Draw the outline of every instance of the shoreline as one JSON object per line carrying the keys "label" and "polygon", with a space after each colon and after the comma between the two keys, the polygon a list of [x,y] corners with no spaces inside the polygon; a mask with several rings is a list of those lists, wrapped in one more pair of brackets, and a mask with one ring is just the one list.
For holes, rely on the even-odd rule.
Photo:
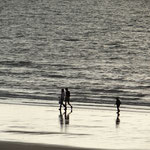
{"label": "shoreline", "polygon": [[[86,103],[80,102],[72,102],[73,108],[82,109],[97,109],[108,110],[112,111],[116,110],[115,102],[114,100],[114,104],[106,104],[94,103],[90,103],[84,102]],[[58,101],[42,101],[36,102],[38,101],[28,102],[20,102],[22,103],[15,102],[17,103],[10,102],[0,101],[0,104],[13,105],[18,105],[31,106],[52,107],[59,108],[59,106]],[[140,105],[136,105],[124,104],[122,103],[120,107],[120,109],[123,109],[125,111],[126,108],[128,111],[131,110],[131,112],[135,110],[137,111],[141,110],[145,111],[148,110],[148,111],[150,110],[150,106]]]}

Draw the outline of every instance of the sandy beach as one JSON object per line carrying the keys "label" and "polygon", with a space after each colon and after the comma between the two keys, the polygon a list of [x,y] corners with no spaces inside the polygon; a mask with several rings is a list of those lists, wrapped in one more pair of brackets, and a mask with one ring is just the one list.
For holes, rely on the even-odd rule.
{"label": "sandy beach", "polygon": [[63,109],[61,114],[58,110],[57,103],[50,105],[39,106],[8,104],[0,104],[0,145],[0,149],[6,150],[13,149],[17,150],[18,149],[26,150],[27,149],[45,150],[50,149],[91,149],[149,149],[150,145],[150,134],[149,136],[150,127],[149,125],[150,111],[148,107],[132,106],[122,106],[121,110],[120,115],[117,115],[116,108],[112,106],[112,107],[97,105],[91,107],[88,105],[82,106],[74,103],[73,113],[69,108],[66,114],[65,114]]}
{"label": "sandy beach", "polygon": [[[36,144],[26,143],[10,142],[0,142],[0,148],[4,150],[89,150],[92,148],[88,148],[74,147],[64,146],[52,145]],[[97,150],[96,148],[95,150]]]}

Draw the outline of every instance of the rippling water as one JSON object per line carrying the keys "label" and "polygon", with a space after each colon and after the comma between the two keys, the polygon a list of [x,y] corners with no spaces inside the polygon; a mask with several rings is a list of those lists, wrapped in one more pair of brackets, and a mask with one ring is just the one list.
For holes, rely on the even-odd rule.
{"label": "rippling water", "polygon": [[27,100],[31,101],[36,100],[57,100],[61,88],[69,87],[71,94],[71,100],[81,102],[108,103],[114,103],[114,97],[120,96],[124,104],[129,104],[150,105],[150,47],[150,12],[149,14],[150,2],[147,0],[0,0],[0,88],[0,93],[1,101],[8,100]]}

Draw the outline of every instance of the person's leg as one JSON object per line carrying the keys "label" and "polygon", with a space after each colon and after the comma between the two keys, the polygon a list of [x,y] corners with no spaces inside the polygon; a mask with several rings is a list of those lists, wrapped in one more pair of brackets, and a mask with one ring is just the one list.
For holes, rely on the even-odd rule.
{"label": "person's leg", "polygon": [[120,112],[119,106],[117,106],[117,111]]}
{"label": "person's leg", "polygon": [[66,107],[64,103],[63,102],[63,106]]}
{"label": "person's leg", "polygon": [[59,110],[61,110],[62,104],[60,104]]}
{"label": "person's leg", "polygon": [[71,109],[73,108],[69,101],[68,100],[68,105],[70,105]]}
{"label": "person's leg", "polygon": [[67,110],[67,101],[65,99],[65,110]]}

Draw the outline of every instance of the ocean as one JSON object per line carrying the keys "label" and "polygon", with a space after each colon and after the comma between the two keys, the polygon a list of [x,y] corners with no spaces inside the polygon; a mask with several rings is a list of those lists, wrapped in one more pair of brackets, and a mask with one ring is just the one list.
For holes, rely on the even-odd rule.
{"label": "ocean", "polygon": [[150,106],[150,22],[150,1],[146,0],[0,0],[0,103],[36,103],[40,104],[58,101],[58,97],[62,88],[68,87],[71,93],[71,102],[98,104],[115,104],[115,97],[120,97],[122,104],[129,105]]}

